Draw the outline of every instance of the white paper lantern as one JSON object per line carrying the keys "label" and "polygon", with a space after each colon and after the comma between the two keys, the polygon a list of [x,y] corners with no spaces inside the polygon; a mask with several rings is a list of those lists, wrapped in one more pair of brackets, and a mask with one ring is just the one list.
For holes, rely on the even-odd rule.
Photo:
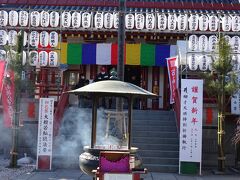
{"label": "white paper lantern", "polygon": [[59,25],[59,18],[60,20],[59,16],[60,17],[58,12],[54,11],[53,10],[50,14],[50,19],[49,17],[50,21],[50,26],[53,27],[58,27]]}
{"label": "white paper lantern", "polygon": [[154,13],[146,13],[146,22],[145,26],[147,30],[153,30],[155,27],[155,17]]}
{"label": "white paper lantern", "polygon": [[51,33],[50,31],[49,38],[49,43],[51,47],[57,47],[58,45],[58,33],[54,31],[52,31]]}
{"label": "white paper lantern", "polygon": [[231,63],[233,67],[232,70],[234,71],[238,71],[239,64],[238,61],[238,56],[235,54],[234,53],[231,57]]}
{"label": "white paper lantern", "polygon": [[198,49],[198,37],[195,35],[191,35],[190,37],[189,35],[188,46],[189,51],[197,51]]}
{"label": "white paper lantern", "polygon": [[0,48],[0,60],[6,60],[6,51],[5,50],[1,50]]}
{"label": "white paper lantern", "polygon": [[4,30],[0,30],[0,45],[2,46],[7,44],[7,39],[8,35],[6,31]]}
{"label": "white paper lantern", "polygon": [[119,23],[119,13],[114,13],[113,16],[113,27],[116,29],[118,29]]}
{"label": "white paper lantern", "polygon": [[217,31],[218,29],[219,19],[216,15],[212,15],[210,16],[209,17],[209,30],[213,32],[213,31]]}
{"label": "white paper lantern", "polygon": [[207,31],[209,24],[209,20],[207,15],[201,15],[199,18],[199,30],[202,31]]}
{"label": "white paper lantern", "polygon": [[207,66],[209,71],[212,71],[213,69],[213,65],[212,67],[213,60],[212,56],[208,55],[210,56],[207,56]]}
{"label": "white paper lantern", "polygon": [[187,26],[187,24],[188,18],[186,14],[181,14],[178,16],[177,23],[178,30],[182,30],[180,31],[186,30]]}
{"label": "white paper lantern", "polygon": [[50,16],[48,12],[46,11],[42,11],[40,15],[41,19],[40,18],[40,23],[42,27],[48,27],[49,25],[50,20]]}
{"label": "white paper lantern", "polygon": [[36,31],[32,31],[29,36],[29,44],[34,47],[38,47],[39,41],[39,33]]}
{"label": "white paper lantern", "polygon": [[91,26],[91,22],[92,14],[87,12],[84,12],[82,15],[82,27],[85,28],[90,28]]}
{"label": "white paper lantern", "polygon": [[105,13],[104,16],[104,27],[107,29],[111,29],[113,26],[113,14],[111,13]]}
{"label": "white paper lantern", "polygon": [[40,34],[40,45],[43,47],[47,47],[49,42],[49,36],[48,32],[44,31],[43,30]]}
{"label": "white paper lantern", "polygon": [[208,43],[209,45],[208,37],[205,35],[201,35],[199,38],[199,51],[207,52],[208,50]]}
{"label": "white paper lantern", "polygon": [[240,71],[240,54],[236,54],[238,63],[238,71]]}
{"label": "white paper lantern", "polygon": [[49,66],[52,67],[56,67],[58,64],[58,56],[57,52],[51,51],[49,53]]}
{"label": "white paper lantern", "polygon": [[37,11],[33,11],[32,13],[31,11],[30,18],[30,22],[31,26],[36,27],[38,27],[40,23],[40,13]]}
{"label": "white paper lantern", "polygon": [[196,14],[191,14],[188,20],[189,21],[189,25],[188,26],[190,31],[194,31],[198,29],[199,20],[199,16]]}
{"label": "white paper lantern", "polygon": [[16,51],[12,50],[8,51],[7,52],[7,59],[9,60],[14,59],[12,60],[16,59],[17,53]]}
{"label": "white paper lantern", "polygon": [[195,71],[198,69],[197,54],[188,54],[187,58],[188,66],[190,70]]}
{"label": "white paper lantern", "polygon": [[177,17],[176,14],[168,14],[168,30],[176,30]]}
{"label": "white paper lantern", "polygon": [[29,56],[29,65],[32,66],[37,66],[39,64],[38,57],[38,52],[36,51],[30,51]]}
{"label": "white paper lantern", "polygon": [[216,51],[218,41],[218,37],[216,35],[212,35],[209,37],[209,41],[208,48],[209,46],[209,51],[213,52]]}
{"label": "white paper lantern", "polygon": [[23,42],[23,46],[26,46],[28,41],[28,36],[27,32],[24,31]]}
{"label": "white paper lantern", "polygon": [[238,53],[240,53],[240,40],[239,36],[233,36],[231,39],[231,45],[233,52]]}
{"label": "white paper lantern", "polygon": [[157,14],[157,19],[158,17],[157,22],[158,23],[157,26],[160,31],[161,30],[166,30],[167,28],[167,18],[166,14],[162,13],[158,13],[160,14]]}
{"label": "white paper lantern", "polygon": [[81,14],[78,12],[73,12],[72,15],[72,27],[75,28],[79,28],[81,24]]}
{"label": "white paper lantern", "polygon": [[12,26],[17,26],[18,22],[18,12],[17,11],[13,11],[13,10],[9,12],[9,25]]}
{"label": "white paper lantern", "polygon": [[226,41],[226,44],[227,42],[230,46],[232,42],[232,41],[231,37],[229,35],[225,35],[224,37]]}
{"label": "white paper lantern", "polygon": [[14,30],[10,30],[8,33],[8,45],[13,46],[15,46],[17,42],[17,32]]}
{"label": "white paper lantern", "polygon": [[208,70],[207,57],[206,55],[201,55],[198,57],[198,61],[199,69],[202,71],[207,71]]}
{"label": "white paper lantern", "polygon": [[27,56],[26,51],[23,51],[22,54],[22,65],[25,65],[26,64],[26,60]]}
{"label": "white paper lantern", "polygon": [[3,26],[7,26],[8,20],[8,13],[6,11],[2,10],[0,10],[0,27]]}
{"label": "white paper lantern", "polygon": [[135,13],[135,23],[136,29],[141,30],[144,28],[145,20],[145,18],[143,14],[141,13]]}
{"label": "white paper lantern", "polygon": [[232,26],[232,21],[230,16],[228,15],[224,15],[222,18],[222,27],[223,31],[230,31]]}
{"label": "white paper lantern", "polygon": [[129,13],[130,14],[126,14],[125,17],[125,25],[126,29],[133,29],[134,27],[134,20],[135,18],[133,14]]}
{"label": "white paper lantern", "polygon": [[19,25],[23,27],[24,27],[28,25],[28,16],[29,16],[27,11],[20,11],[19,14]]}
{"label": "white paper lantern", "polygon": [[42,67],[44,67],[48,65],[48,53],[45,51],[41,51],[39,54],[39,65]]}
{"label": "white paper lantern", "polygon": [[232,31],[236,32],[240,31],[240,16],[236,15],[235,15],[233,16],[232,17]]}
{"label": "white paper lantern", "polygon": [[[27,42],[27,37],[28,39],[27,35],[28,36],[27,32],[24,31],[23,34],[23,46],[26,46]],[[21,34],[22,31],[19,31],[18,34],[18,35],[22,35]]]}
{"label": "white paper lantern", "polygon": [[67,28],[69,28],[71,24],[71,16],[70,12],[64,11],[62,14],[61,20],[62,24],[62,27]]}
{"label": "white paper lantern", "polygon": [[104,28],[103,27],[103,25],[104,17],[102,12],[100,13],[101,12],[97,12],[94,17],[94,22],[95,28],[100,29]]}

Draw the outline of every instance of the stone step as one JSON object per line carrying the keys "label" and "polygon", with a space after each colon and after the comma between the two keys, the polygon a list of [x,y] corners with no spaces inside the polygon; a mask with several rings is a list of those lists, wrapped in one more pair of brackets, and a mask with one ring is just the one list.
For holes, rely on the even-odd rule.
{"label": "stone step", "polygon": [[133,116],[142,115],[146,115],[147,117],[149,116],[158,115],[162,116],[167,115],[165,116],[170,116],[174,115],[174,111],[170,111],[154,110],[134,110],[133,112]]}
{"label": "stone step", "polygon": [[177,158],[164,158],[160,157],[162,158],[156,157],[142,157],[143,164],[157,164],[162,165],[166,164],[171,165],[178,165],[179,163],[179,159]]}
{"label": "stone step", "polygon": [[132,130],[134,135],[135,130],[136,131],[157,131],[172,132],[177,132],[177,130],[176,126],[164,126],[154,125],[156,126],[150,125],[152,126],[137,125],[133,123]]}
{"label": "stone step", "polygon": [[179,151],[175,150],[177,151],[172,151],[156,150],[139,150],[138,152],[141,158],[142,157],[163,157],[168,158],[166,157],[178,158],[179,156]]}
{"label": "stone step", "polygon": [[179,149],[179,145],[177,144],[160,144],[144,143],[139,143],[133,142],[133,146],[136,147],[138,147],[140,151],[141,150],[155,150],[170,151],[178,151]]}
{"label": "stone step", "polygon": [[167,121],[168,120],[158,120],[160,119],[154,120],[154,119],[142,121],[142,120],[139,121],[138,119],[133,121],[133,125],[142,125],[146,126],[151,125],[166,126],[174,126],[175,128],[176,124],[175,121],[171,120]]}
{"label": "stone step", "polygon": [[67,155],[69,156],[57,155],[53,155],[52,162],[54,168],[79,168],[79,160],[78,156],[73,156]]}
{"label": "stone step", "polygon": [[178,134],[175,132],[170,132],[154,131],[135,131],[133,135],[133,137],[154,137],[169,138],[178,138]]}
{"label": "stone step", "polygon": [[149,144],[147,143],[152,144],[152,143],[155,144],[177,144],[179,143],[179,139],[177,138],[169,138],[153,137],[133,137],[133,142],[136,143],[142,143]]}
{"label": "stone step", "polygon": [[146,163],[142,165],[144,166],[142,167],[147,168],[148,171],[151,172],[155,172],[170,173],[177,173],[179,170],[179,166],[177,165],[171,165],[165,164],[167,165],[153,164],[148,164]]}
{"label": "stone step", "polygon": [[139,116],[141,115],[137,116],[134,116],[132,117],[133,121],[172,121],[175,119],[171,116],[170,116],[164,115],[166,116],[156,115],[153,116],[149,115],[150,116],[144,115]]}

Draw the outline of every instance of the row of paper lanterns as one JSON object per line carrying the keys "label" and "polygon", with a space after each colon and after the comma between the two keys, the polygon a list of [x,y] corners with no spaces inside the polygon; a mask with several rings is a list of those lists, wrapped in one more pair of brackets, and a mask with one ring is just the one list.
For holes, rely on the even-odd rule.
{"label": "row of paper lanterns", "polygon": [[[212,70],[212,65],[214,58],[214,57],[208,54],[199,54],[191,53],[187,55],[187,63],[188,67],[191,71],[195,71],[199,69],[199,70],[203,71]],[[233,66],[233,70],[235,71],[239,71],[240,69],[240,54],[233,54],[231,57],[231,62]]]}
{"label": "row of paper lanterns", "polygon": [[[29,43],[29,45],[33,47],[38,47],[39,44],[42,47],[46,47],[50,46],[50,47],[54,48],[58,46],[58,33],[54,31],[49,32],[45,31],[40,32],[40,33],[37,31],[31,31],[28,35],[25,31],[24,34],[24,36],[23,45],[26,46],[28,41]],[[8,31],[8,32],[4,30],[0,30],[0,45],[6,45],[15,46],[17,42],[17,35],[18,35],[17,31],[13,30]]]}
{"label": "row of paper lanterns", "polygon": [[[53,67],[57,67],[58,65],[58,53],[54,51],[46,52],[48,51],[30,51],[29,54],[25,51],[23,51],[22,58],[22,64],[25,65],[28,59],[28,62],[30,66],[36,66],[47,67],[45,66]],[[8,56],[9,58],[9,53],[4,50],[0,50],[0,60],[6,60]],[[12,52],[13,57],[15,53],[14,51],[13,51]],[[28,58],[27,58],[27,54],[28,54]]]}
{"label": "row of paper lanterns", "polygon": [[[8,12],[4,10],[0,10],[0,26],[18,26],[27,27],[29,22],[31,27],[54,27],[52,28],[60,27],[60,24],[64,28],[88,28],[93,27],[97,29],[107,29],[118,28],[119,14],[116,12],[88,12],[68,11],[64,11],[61,13],[54,11],[49,12],[47,11],[34,11],[30,12],[24,11],[18,11],[12,10]],[[219,23],[221,23],[221,27],[223,31],[232,31],[236,32],[240,31],[240,16],[235,14],[236,15],[231,15],[227,14],[219,16],[215,14],[205,15],[207,14],[186,14],[164,13],[141,13],[126,13],[125,18],[126,29],[137,29],[139,30],[144,29],[151,30],[155,29],[164,30],[188,30],[195,31],[193,30],[208,31],[217,31],[219,28]]]}
{"label": "row of paper lanterns", "polygon": [[[216,35],[212,35],[208,37],[205,35],[199,35],[201,36],[194,35],[190,35],[188,39],[188,51],[193,51],[208,52],[212,52],[216,50],[216,46],[218,42],[218,38]],[[231,37],[227,35],[224,36],[224,37],[231,47],[232,51],[235,53],[240,53],[240,37],[238,36],[233,36]]]}

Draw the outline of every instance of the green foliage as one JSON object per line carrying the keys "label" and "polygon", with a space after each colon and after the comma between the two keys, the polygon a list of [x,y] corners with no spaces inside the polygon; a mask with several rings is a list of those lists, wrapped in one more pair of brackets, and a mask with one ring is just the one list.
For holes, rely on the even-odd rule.
{"label": "green foliage", "polygon": [[237,77],[236,72],[233,71],[233,65],[231,61],[231,48],[229,44],[227,42],[224,37],[220,37],[220,39],[217,45],[217,49],[215,53],[215,55],[216,59],[214,60],[212,64],[213,70],[212,72],[206,72],[202,74],[203,80],[204,78],[204,86],[206,90],[206,91],[209,95],[218,99],[217,97],[221,91],[226,96],[230,96],[234,94],[239,88],[239,85],[237,81]]}
{"label": "green foliage", "polygon": [[[32,82],[27,79],[23,80],[22,79],[22,72],[25,71],[31,71],[31,69],[29,69],[29,64],[27,64],[23,66],[22,63],[23,42],[23,31],[22,31],[18,34],[17,39],[17,45],[15,46],[5,46],[5,49],[8,53],[8,69],[12,70],[14,73],[14,79],[15,89],[16,95],[21,95],[19,94],[23,91],[27,92],[28,95],[31,96],[34,94],[35,86],[35,82]],[[11,83],[10,77],[5,77],[5,82],[7,83]]]}

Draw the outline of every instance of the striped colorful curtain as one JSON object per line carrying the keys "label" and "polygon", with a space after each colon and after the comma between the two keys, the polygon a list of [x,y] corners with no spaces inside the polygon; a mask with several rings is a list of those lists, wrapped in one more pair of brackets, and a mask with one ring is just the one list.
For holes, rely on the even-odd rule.
{"label": "striped colorful curtain", "polygon": [[146,66],[154,66],[155,64],[155,45],[147,44],[141,44],[141,65]]}
{"label": "striped colorful curtain", "polygon": [[62,44],[58,44],[61,46],[57,48],[61,49],[60,54],[60,63],[63,64],[67,64],[67,53],[68,49],[67,48],[68,44],[64,42],[60,43]]}
{"label": "striped colorful curtain", "polygon": [[140,65],[140,54],[141,56],[140,49],[141,45],[139,44],[126,44],[126,64],[131,65]]}
{"label": "striped colorful curtain", "polygon": [[[73,43],[60,43],[61,53],[60,59],[61,58],[60,64],[78,65],[82,64],[87,65],[116,65],[118,57],[118,45],[109,43],[91,43],[87,44]],[[125,47],[124,63],[128,65],[154,66],[166,66],[166,58],[171,56],[176,55],[176,45],[171,46],[169,45],[142,44],[141,44],[126,44]]]}
{"label": "striped colorful curtain", "polygon": [[155,64],[157,66],[167,66],[166,59],[167,58],[171,57],[170,56],[170,46],[168,45],[156,45],[156,49]]}
{"label": "striped colorful curtain", "polygon": [[112,44],[111,49],[111,64],[113,65],[117,65],[118,57],[118,44]]}
{"label": "striped colorful curtain", "polygon": [[82,47],[82,64],[87,64],[85,65],[89,64],[91,65],[96,64],[96,44],[83,44]]}
{"label": "striped colorful curtain", "polygon": [[75,65],[82,64],[82,44],[77,44],[69,43],[67,47],[67,63],[71,65]]}
{"label": "striped colorful curtain", "polygon": [[96,64],[101,65],[111,65],[111,52],[112,46],[109,42],[108,44],[106,43],[99,43],[98,45],[97,43],[96,52]]}

